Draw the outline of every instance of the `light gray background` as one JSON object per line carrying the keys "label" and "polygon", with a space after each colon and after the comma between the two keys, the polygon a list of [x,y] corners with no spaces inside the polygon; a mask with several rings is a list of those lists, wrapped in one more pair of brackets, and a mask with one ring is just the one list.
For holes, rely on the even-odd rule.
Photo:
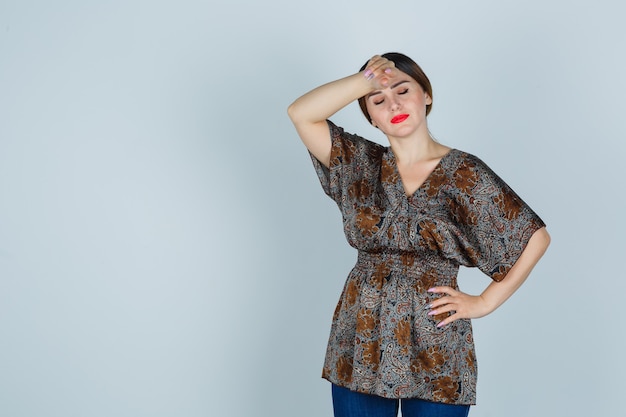
{"label": "light gray background", "polygon": [[[344,242],[337,206],[323,194],[306,153],[286,115],[286,106],[296,97],[319,84],[353,73],[373,54],[397,50],[416,58],[433,81],[435,102],[429,128],[442,143],[477,154],[497,172],[547,221],[554,243],[525,286],[494,315],[475,321],[479,366],[478,404],[470,416],[579,416],[620,414],[624,389],[624,241],[625,73],[623,7],[619,1],[400,1],[392,2],[319,0],[313,1],[69,1],[0,1],[0,416],[273,416],[331,416],[329,384],[319,378],[332,312],[356,253]],[[332,119],[349,130],[385,143],[352,104]],[[479,292],[489,280],[473,270],[462,270],[462,289]]]}

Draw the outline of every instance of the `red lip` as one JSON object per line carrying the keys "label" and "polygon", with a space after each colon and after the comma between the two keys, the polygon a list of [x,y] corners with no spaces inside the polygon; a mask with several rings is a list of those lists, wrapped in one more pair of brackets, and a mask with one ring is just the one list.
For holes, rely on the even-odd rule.
{"label": "red lip", "polygon": [[402,122],[406,120],[409,116],[408,114],[401,114],[395,116],[391,119],[391,123],[393,124],[397,124]]}

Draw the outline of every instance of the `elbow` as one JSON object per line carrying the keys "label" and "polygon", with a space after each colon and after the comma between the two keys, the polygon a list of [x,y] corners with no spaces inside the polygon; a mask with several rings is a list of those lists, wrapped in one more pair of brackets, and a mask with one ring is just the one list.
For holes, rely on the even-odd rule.
{"label": "elbow", "polygon": [[533,237],[536,241],[538,246],[541,250],[542,253],[546,251],[549,246],[551,242],[551,237],[545,227],[542,227],[542,228],[536,231],[534,236]]}
{"label": "elbow", "polygon": [[290,119],[295,126],[302,125],[312,122],[311,116],[311,112],[309,108],[299,98],[289,105],[287,109],[287,113]]}
{"label": "elbow", "polygon": [[298,107],[296,102],[293,102],[293,103],[289,105],[287,109],[287,113],[289,117],[294,124],[297,122],[299,116],[298,115]]}

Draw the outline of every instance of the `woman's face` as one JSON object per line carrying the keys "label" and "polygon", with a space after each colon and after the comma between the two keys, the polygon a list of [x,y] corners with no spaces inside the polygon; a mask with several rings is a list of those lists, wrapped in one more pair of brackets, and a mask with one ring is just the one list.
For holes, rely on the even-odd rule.
{"label": "woman's face", "polygon": [[399,137],[407,136],[422,127],[426,127],[426,105],[431,104],[432,100],[429,96],[415,80],[408,75],[398,70],[396,75],[389,80],[388,87],[373,92],[366,96],[366,106],[372,121],[372,125],[378,128],[388,136]]}

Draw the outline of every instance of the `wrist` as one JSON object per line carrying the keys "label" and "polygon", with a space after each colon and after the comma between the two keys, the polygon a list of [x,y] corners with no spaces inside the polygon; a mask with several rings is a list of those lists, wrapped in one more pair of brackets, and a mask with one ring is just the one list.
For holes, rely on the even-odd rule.
{"label": "wrist", "polygon": [[484,294],[488,291],[486,291],[479,295],[479,297],[481,300],[483,306],[482,310],[483,314],[481,315],[485,316],[491,313],[497,309],[501,304],[502,303],[498,303],[498,301],[493,299],[489,294]]}

